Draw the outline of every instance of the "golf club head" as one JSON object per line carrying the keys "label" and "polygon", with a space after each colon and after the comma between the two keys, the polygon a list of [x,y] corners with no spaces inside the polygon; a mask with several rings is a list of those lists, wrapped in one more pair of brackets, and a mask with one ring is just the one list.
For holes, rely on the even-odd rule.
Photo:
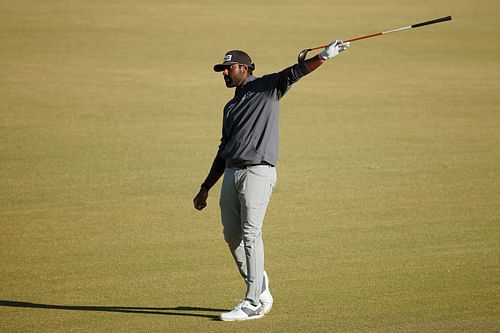
{"label": "golf club head", "polygon": [[304,62],[307,54],[310,50],[311,49],[305,49],[301,51],[298,56],[298,62],[300,63]]}

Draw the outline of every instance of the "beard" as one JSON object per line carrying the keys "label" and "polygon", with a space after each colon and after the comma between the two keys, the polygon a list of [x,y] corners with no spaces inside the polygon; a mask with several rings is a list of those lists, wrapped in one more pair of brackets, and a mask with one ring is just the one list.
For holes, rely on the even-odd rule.
{"label": "beard", "polygon": [[231,88],[236,86],[234,80],[229,76],[224,76],[224,80],[227,88]]}
{"label": "beard", "polygon": [[224,76],[224,80],[226,85],[226,87],[230,88],[237,87],[243,83],[243,77],[241,73],[234,73],[230,75],[229,74]]}

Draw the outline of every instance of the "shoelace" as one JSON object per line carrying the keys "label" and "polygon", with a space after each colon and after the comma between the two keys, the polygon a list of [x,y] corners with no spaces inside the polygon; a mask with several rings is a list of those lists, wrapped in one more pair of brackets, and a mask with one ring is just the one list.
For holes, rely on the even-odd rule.
{"label": "shoelace", "polygon": [[234,309],[234,310],[238,310],[245,306],[250,304],[248,300],[244,300],[240,302]]}

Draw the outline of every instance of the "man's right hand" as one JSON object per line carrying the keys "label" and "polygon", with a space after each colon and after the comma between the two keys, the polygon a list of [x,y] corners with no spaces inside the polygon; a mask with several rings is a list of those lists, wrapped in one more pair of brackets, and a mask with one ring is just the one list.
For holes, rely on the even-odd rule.
{"label": "man's right hand", "polygon": [[195,209],[200,210],[204,209],[207,205],[208,191],[207,189],[201,188],[200,190],[193,200],[194,206]]}

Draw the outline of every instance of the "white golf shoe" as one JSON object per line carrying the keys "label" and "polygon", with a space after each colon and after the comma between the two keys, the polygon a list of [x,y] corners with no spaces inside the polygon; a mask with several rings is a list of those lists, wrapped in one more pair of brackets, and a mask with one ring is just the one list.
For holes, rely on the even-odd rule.
{"label": "white golf shoe", "polygon": [[273,298],[270,292],[269,287],[269,279],[266,272],[264,271],[263,281],[262,292],[260,296],[260,301],[262,305],[264,310],[263,314],[265,314],[269,313],[273,305]]}
{"label": "white golf shoe", "polygon": [[223,321],[241,321],[245,320],[258,319],[264,317],[264,312],[263,305],[259,304],[256,306],[252,305],[248,300],[244,300],[235,307],[232,311],[220,314],[220,319]]}

